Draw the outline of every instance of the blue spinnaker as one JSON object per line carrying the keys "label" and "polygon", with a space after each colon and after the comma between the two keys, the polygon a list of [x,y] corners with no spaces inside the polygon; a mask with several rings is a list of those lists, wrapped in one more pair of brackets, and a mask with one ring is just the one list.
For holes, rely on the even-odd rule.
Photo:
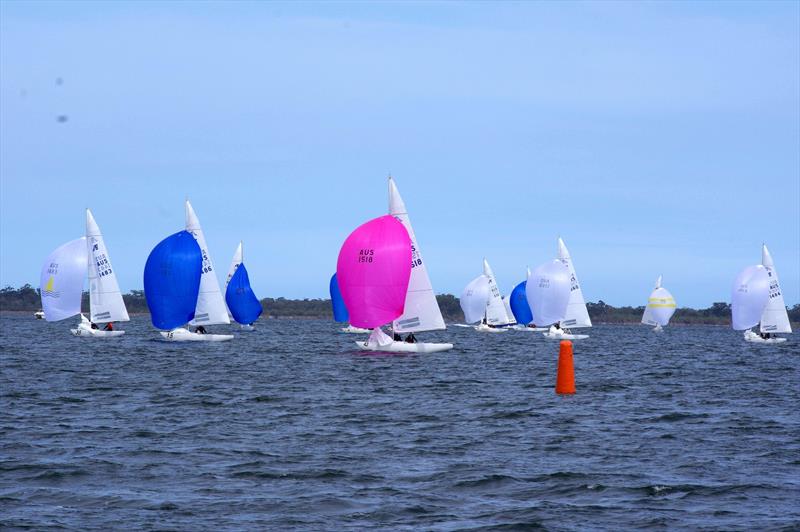
{"label": "blue spinnaker", "polygon": [[526,289],[527,281],[523,281],[514,288],[510,296],[510,307],[518,324],[526,325],[534,321],[531,309],[527,300]]}
{"label": "blue spinnaker", "polygon": [[228,284],[226,291],[225,298],[228,308],[236,322],[243,324],[251,324],[256,321],[263,311],[261,303],[255,295],[250,285],[249,277],[246,268],[242,262],[236,269]]}
{"label": "blue spinnaker", "polygon": [[334,318],[335,321],[345,323],[349,321],[349,314],[340,291],[336,274],[334,274],[331,279],[329,288]]}
{"label": "blue spinnaker", "polygon": [[202,253],[193,235],[186,231],[181,231],[161,241],[151,252],[146,263],[144,273],[144,290],[153,325],[158,329],[170,330],[184,325],[193,319],[199,292],[202,266]]}

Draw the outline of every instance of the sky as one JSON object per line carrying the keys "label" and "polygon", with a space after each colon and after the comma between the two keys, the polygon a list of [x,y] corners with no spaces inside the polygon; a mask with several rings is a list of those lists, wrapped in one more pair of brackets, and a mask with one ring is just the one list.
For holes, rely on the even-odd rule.
{"label": "sky", "polygon": [[766,241],[775,260],[787,304],[800,303],[800,2],[486,2],[226,3],[204,2],[0,2],[0,286],[37,285],[43,260],[56,246],[84,234],[84,208],[90,207],[103,233],[123,291],[143,288],[142,271],[149,252],[160,240],[184,227],[183,200],[189,197],[201,221],[216,269],[222,282],[238,241],[244,240],[244,260],[258,297],[324,298],[342,241],[359,224],[387,212],[386,176],[392,173],[405,200],[435,291],[459,295],[488,259],[504,292],[525,278],[525,269],[554,258],[559,235],[569,247],[586,299],[616,305],[643,305],[659,274],[681,306],[705,307],[716,301],[729,301],[732,281],[742,268],[760,262],[760,245]]}

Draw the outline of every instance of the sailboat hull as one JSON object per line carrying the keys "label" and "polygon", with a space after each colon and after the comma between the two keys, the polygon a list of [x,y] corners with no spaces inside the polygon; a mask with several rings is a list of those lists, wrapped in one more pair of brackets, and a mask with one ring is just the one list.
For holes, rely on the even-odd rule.
{"label": "sailboat hull", "polygon": [[782,337],[774,337],[766,339],[761,337],[759,334],[754,333],[751,331],[746,331],[744,334],[745,341],[753,343],[762,344],[777,344],[781,343],[786,342],[787,339]]}
{"label": "sailboat hull", "polygon": [[163,341],[172,342],[218,342],[231,340],[235,337],[233,335],[217,334],[203,334],[195,333],[183,328],[179,328],[171,331],[164,332],[160,332]]}
{"label": "sailboat hull", "polygon": [[379,352],[414,353],[431,353],[447,351],[453,348],[453,344],[449,343],[410,343],[394,341],[386,345],[378,345],[368,346],[366,342],[354,342],[362,351]]}
{"label": "sailboat hull", "polygon": [[589,335],[575,334],[566,334],[568,333],[561,334],[546,332],[542,334],[546,338],[550,340],[579,340],[589,338]]}
{"label": "sailboat hull", "polygon": [[506,332],[507,329],[505,328],[489,327],[491,326],[481,324],[474,327],[475,330],[479,332],[492,333],[499,333]]}
{"label": "sailboat hull", "polygon": [[79,327],[75,329],[70,329],[72,335],[77,337],[94,338],[109,338],[118,337],[124,335],[125,331],[118,330],[112,331],[108,331],[96,329],[88,329]]}
{"label": "sailboat hull", "polygon": [[372,332],[372,329],[361,328],[350,325],[350,326],[339,329],[341,333],[354,334],[368,334]]}

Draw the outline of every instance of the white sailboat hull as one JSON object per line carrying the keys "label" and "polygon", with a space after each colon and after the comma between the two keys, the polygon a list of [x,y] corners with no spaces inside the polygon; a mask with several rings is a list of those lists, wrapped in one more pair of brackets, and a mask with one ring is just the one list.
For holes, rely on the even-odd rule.
{"label": "white sailboat hull", "polygon": [[744,333],[744,340],[752,343],[763,344],[776,344],[786,342],[787,339],[782,337],[774,337],[766,339],[757,334],[750,330],[749,330]]}
{"label": "white sailboat hull", "polygon": [[494,333],[499,333],[506,332],[507,328],[501,328],[491,327],[487,325],[483,324],[478,325],[473,328],[479,332]]}
{"label": "white sailboat hull", "polygon": [[241,324],[240,326],[240,330],[245,331],[251,332],[256,330],[256,327],[252,325],[246,324]]}
{"label": "white sailboat hull", "polygon": [[370,329],[355,327],[350,325],[340,329],[340,333],[353,334],[368,334],[373,331]]}
{"label": "white sailboat hull", "polygon": [[549,330],[549,328],[545,327],[530,327],[522,325],[516,325],[518,326],[510,327],[510,329],[518,331],[541,332],[545,332]]}
{"label": "white sailboat hull", "polygon": [[585,339],[589,337],[589,335],[578,334],[562,333],[561,334],[557,333],[546,332],[542,334],[546,338],[550,340],[578,340]]}
{"label": "white sailboat hull", "polygon": [[126,332],[120,330],[108,331],[96,329],[88,329],[79,327],[75,329],[70,329],[72,336],[88,338],[109,338],[122,336]]}
{"label": "white sailboat hull", "polygon": [[219,334],[205,334],[195,333],[183,328],[178,328],[171,331],[164,332],[160,332],[163,341],[172,342],[218,342],[231,340],[235,337],[233,335]]}
{"label": "white sailboat hull", "polygon": [[425,342],[411,343],[394,341],[385,345],[376,345],[368,346],[366,342],[354,342],[362,351],[379,352],[412,353],[431,353],[447,351],[453,348],[453,344],[449,343],[423,343]]}

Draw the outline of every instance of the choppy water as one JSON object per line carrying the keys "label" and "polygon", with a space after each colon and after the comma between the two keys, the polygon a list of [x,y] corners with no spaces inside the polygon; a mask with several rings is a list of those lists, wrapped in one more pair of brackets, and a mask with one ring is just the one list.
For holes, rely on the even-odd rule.
{"label": "choppy water", "polygon": [[553,393],[558,347],[535,333],[518,332],[490,335],[456,327],[424,338],[454,341],[455,351],[429,355],[366,355],[352,349],[353,335],[334,334],[335,325],[320,321],[263,320],[257,333],[240,333],[233,342],[214,344],[169,344],[158,342],[145,317],[133,318],[123,339],[102,341],[68,337],[68,323],[49,324],[24,316],[5,315],[0,318],[0,527],[99,529],[142,528],[199,529],[456,529],[477,527],[617,530],[634,527],[770,529],[800,527],[800,339],[772,347],[745,344],[738,333],[715,327],[675,327],[658,336],[639,326],[598,326],[575,348],[577,395],[562,397]]}

